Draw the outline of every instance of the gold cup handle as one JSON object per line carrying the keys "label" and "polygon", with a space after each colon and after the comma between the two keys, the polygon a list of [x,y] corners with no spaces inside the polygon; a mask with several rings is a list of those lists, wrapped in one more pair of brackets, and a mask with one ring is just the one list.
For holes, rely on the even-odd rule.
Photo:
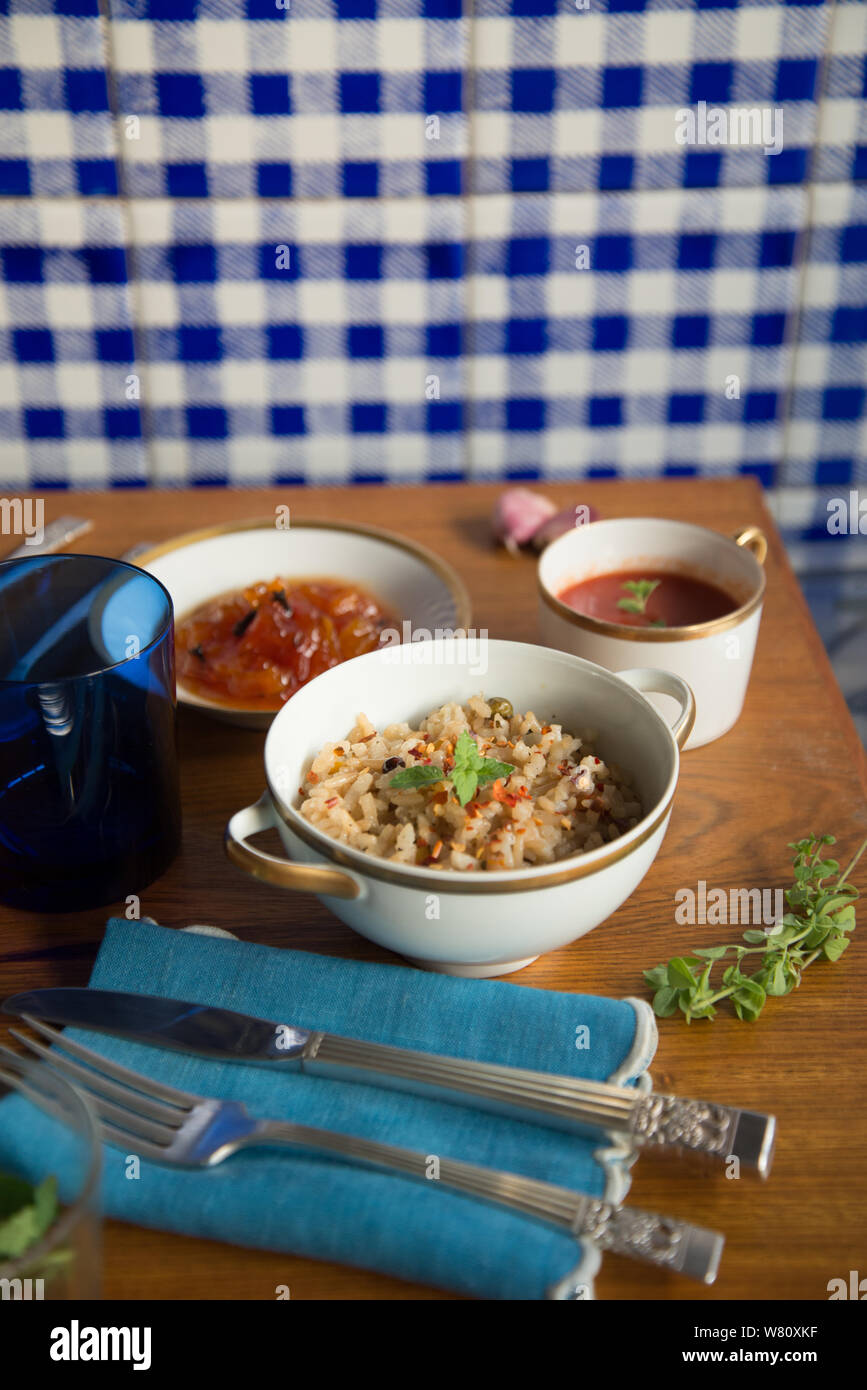
{"label": "gold cup handle", "polygon": [[748,548],[756,558],[759,564],[763,566],[767,555],[768,547],[767,539],[763,531],[757,525],[752,525],[733,533],[732,538],[738,546]]}
{"label": "gold cup handle", "polygon": [[260,880],[285,889],[353,900],[363,894],[362,886],[350,873],[322,866],[297,863],[254,847],[246,842],[250,836],[263,830],[276,827],[277,815],[270,796],[266,790],[256,804],[241,809],[232,816],[226,827],[224,846],[227,856],[236,866]]}
{"label": "gold cup handle", "polygon": [[682,750],[693,728],[696,715],[695,700],[690,686],[679,676],[672,672],[651,668],[632,668],[615,672],[617,676],[641,694],[653,693],[667,695],[678,701],[680,712],[675,722],[669,726],[678,748]]}

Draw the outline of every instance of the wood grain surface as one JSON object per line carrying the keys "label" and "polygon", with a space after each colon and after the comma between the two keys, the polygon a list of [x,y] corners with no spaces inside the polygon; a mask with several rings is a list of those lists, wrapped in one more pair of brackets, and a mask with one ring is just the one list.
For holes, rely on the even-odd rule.
{"label": "wood grain surface", "polygon": [[[674,892],[704,879],[710,887],[786,887],[791,883],[789,841],[812,831],[838,836],[837,856],[845,860],[867,832],[865,756],[778,536],[754,480],[688,481],[567,483],[543,488],[559,505],[592,503],[604,517],[654,515],[693,521],[727,533],[757,522],[769,535],[767,598],[752,679],[742,720],[723,740],[685,754],[668,835],[648,876],[618,913],[582,941],[538,961],[511,979],[515,986],[618,995],[646,993],[641,970],[691,948],[736,938],[737,928],[677,925]],[[770,1181],[727,1179],[723,1171],[644,1154],[635,1168],[631,1201],[724,1231],[728,1241],[718,1282],[709,1290],[607,1255],[596,1287],[599,1298],[827,1299],[827,1281],[856,1269],[867,1275],[867,1189],[865,1093],[867,1038],[865,921],[843,962],[811,966],[797,994],[769,1002],[758,1024],[747,1026],[722,1013],[713,1024],[661,1020],[654,1088],[774,1112],[780,1125],[777,1157]],[[457,568],[471,592],[474,625],[493,636],[536,641],[535,560],[493,548],[488,517],[498,489],[477,484],[411,488],[146,491],[49,495],[46,522],[71,511],[94,519],[95,529],[70,549],[116,556],[138,541],[159,541],[194,527],[269,514],[287,502],[296,516],[369,522],[426,543]],[[184,709],[179,720],[185,826],[182,852],[169,871],[142,894],[142,912],[170,928],[205,922],[225,927],[244,939],[367,960],[397,959],[353,934],[316,900],[250,881],[223,858],[221,839],[227,817],[263,791],[263,733],[232,729]],[[292,1299],[438,1299],[449,1295],[360,1271],[106,1222],[103,1293],[114,1299],[274,1299],[277,1285],[289,1285]],[[62,915],[28,915],[0,907],[0,997],[28,987],[86,984],[109,909]],[[855,879],[867,888],[865,861]]]}

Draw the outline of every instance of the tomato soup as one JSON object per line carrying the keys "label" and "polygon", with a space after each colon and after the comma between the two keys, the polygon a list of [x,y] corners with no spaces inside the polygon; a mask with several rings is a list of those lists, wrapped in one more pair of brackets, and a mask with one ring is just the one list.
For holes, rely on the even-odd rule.
{"label": "tomato soup", "polygon": [[359,585],[334,579],[276,579],[224,594],[206,602],[179,623],[176,632],[177,680],[194,694],[234,707],[278,710],[308,680],[343,661],[376,649],[384,628],[400,629],[399,618]]}
{"label": "tomato soup", "polygon": [[681,627],[704,623],[731,613],[739,606],[738,602],[717,586],[690,576],[651,569],[615,572],[586,579],[564,589],[558,596],[561,602],[580,614],[606,622],[633,627]]}

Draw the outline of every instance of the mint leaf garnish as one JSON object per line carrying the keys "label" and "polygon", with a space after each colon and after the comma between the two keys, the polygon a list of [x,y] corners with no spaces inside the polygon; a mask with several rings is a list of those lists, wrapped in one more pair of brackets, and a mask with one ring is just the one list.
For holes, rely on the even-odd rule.
{"label": "mint leaf garnish", "polygon": [[474,796],[480,784],[508,776],[516,770],[513,764],[483,757],[474,738],[465,728],[460,734],[455,744],[453,768],[449,774],[436,765],[419,765],[399,771],[393,776],[389,785],[396,789],[427,785],[441,781],[450,781],[456,797],[462,807],[466,805]]}

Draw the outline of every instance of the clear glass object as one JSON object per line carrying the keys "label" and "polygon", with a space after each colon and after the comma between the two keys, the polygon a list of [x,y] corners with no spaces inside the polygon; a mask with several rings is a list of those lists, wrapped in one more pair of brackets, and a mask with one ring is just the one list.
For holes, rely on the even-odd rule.
{"label": "clear glass object", "polygon": [[[16,1258],[0,1257],[0,1299],[41,1301],[95,1299],[101,1294],[101,1218],[99,1196],[101,1169],[101,1146],[93,1113],[81,1093],[62,1078],[51,1073],[44,1066],[23,1057],[13,1064],[0,1059],[5,1077],[0,1080],[0,1092],[19,1089],[28,1101],[43,1096],[42,1106],[62,1123],[57,1143],[41,1143],[28,1148],[25,1126],[28,1112],[34,1116],[34,1125],[44,1126],[42,1114],[15,1096],[0,1106],[0,1172],[5,1177],[21,1177],[36,1186],[50,1175],[58,1180],[60,1198],[56,1216],[42,1238]],[[17,1107],[13,1133],[24,1137],[24,1143],[11,1141],[4,1132],[3,1114],[7,1105]]]}

